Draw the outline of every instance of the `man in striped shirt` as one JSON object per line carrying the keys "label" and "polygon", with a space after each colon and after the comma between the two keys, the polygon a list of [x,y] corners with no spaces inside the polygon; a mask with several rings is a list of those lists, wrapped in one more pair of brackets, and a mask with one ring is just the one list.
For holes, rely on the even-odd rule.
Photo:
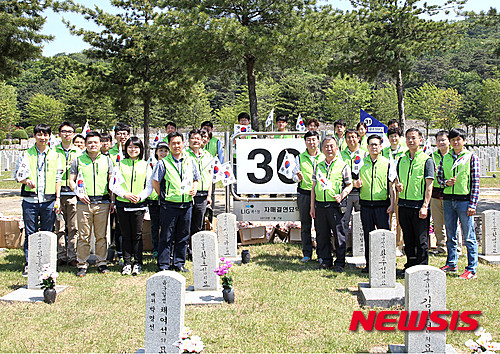
{"label": "man in striped shirt", "polygon": [[442,159],[437,172],[438,183],[444,188],[443,212],[447,235],[447,249],[448,253],[446,265],[441,268],[444,272],[456,272],[458,259],[457,250],[457,225],[459,219],[467,250],[468,264],[460,278],[467,280],[477,278],[478,248],[473,220],[479,197],[479,183],[480,177],[478,157],[465,149],[466,137],[465,131],[461,129],[452,129],[449,134],[449,138],[451,149]]}

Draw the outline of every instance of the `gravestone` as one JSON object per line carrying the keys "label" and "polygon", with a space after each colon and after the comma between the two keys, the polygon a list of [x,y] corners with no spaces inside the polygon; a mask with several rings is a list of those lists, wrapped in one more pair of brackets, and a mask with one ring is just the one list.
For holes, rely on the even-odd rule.
{"label": "gravestone", "polygon": [[214,271],[217,267],[219,262],[217,246],[217,236],[214,232],[206,231],[202,231],[192,235],[193,255],[193,271],[194,289],[195,291],[202,290],[219,290],[219,276]]}
{"label": "gravestone", "polygon": [[396,305],[403,305],[404,301],[404,288],[401,283],[396,282],[396,236],[394,232],[387,230],[380,229],[371,231],[369,235],[369,255],[370,259],[369,266],[369,283],[359,283],[358,287],[361,293],[361,304],[372,307],[390,307]]}
{"label": "gravestone", "polygon": [[39,277],[44,266],[49,265],[51,270],[56,271],[57,261],[57,237],[54,233],[47,231],[40,231],[28,236],[28,289],[35,289],[40,288],[40,284]]}
{"label": "gravestone", "polygon": [[229,213],[222,213],[217,216],[217,227],[218,249],[218,253],[220,257],[233,258],[237,257],[237,236],[236,215]]}
{"label": "gravestone", "polygon": [[500,265],[500,237],[499,233],[500,219],[500,211],[492,210],[487,210],[482,213],[482,254],[478,256],[481,261],[487,263]]}
{"label": "gravestone", "polygon": [[353,257],[363,257],[364,259],[365,253],[364,255],[365,250],[364,243],[364,236],[360,212],[354,212],[352,215],[353,219],[352,220],[352,247]]}
{"label": "gravestone", "polygon": [[[417,265],[406,270],[405,275],[405,286],[406,290],[405,299],[405,310],[410,312],[415,311],[421,312],[426,311],[432,312],[437,311],[446,311],[446,274],[438,268],[426,265]],[[446,330],[442,331],[428,330],[427,327],[436,325],[427,318],[427,322],[425,328],[419,331],[405,331],[405,344],[397,346],[393,345],[389,346],[390,352],[423,353],[438,353],[455,352],[451,346],[446,344]]]}
{"label": "gravestone", "polygon": [[146,310],[145,333],[145,353],[180,353],[179,349],[173,344],[179,340],[179,336],[184,326],[185,304],[185,287],[186,279],[181,275],[172,271],[161,271],[152,276],[147,280],[146,289]]}

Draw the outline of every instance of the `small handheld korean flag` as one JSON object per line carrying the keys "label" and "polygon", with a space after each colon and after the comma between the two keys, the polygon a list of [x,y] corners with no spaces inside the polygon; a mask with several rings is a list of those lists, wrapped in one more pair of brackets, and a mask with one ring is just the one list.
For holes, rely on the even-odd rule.
{"label": "small handheld korean flag", "polygon": [[213,177],[213,183],[215,183],[222,180],[223,179],[222,166],[222,165],[217,157],[213,161],[212,169]]}
{"label": "small handheld korean flag", "polygon": [[352,164],[352,173],[357,174],[359,174],[361,168],[364,164],[364,163],[363,159],[359,153],[355,155],[355,157]]}
{"label": "small handheld korean flag", "polygon": [[240,133],[250,132],[252,131],[251,126],[247,125],[243,125],[235,124],[234,127],[234,135]]}
{"label": "small handheld korean flag", "polygon": [[432,148],[431,141],[430,137],[428,137],[425,142],[423,148],[423,152],[429,155],[433,154],[432,153]]}
{"label": "small handheld korean flag", "polygon": [[122,185],[125,181],[121,172],[119,166],[115,166],[113,169],[110,186],[111,191],[115,192],[116,194],[117,187]]}
{"label": "small handheld korean flag", "polygon": [[186,178],[184,177],[181,181],[180,191],[182,194],[186,194],[193,189],[193,180],[190,178]]}
{"label": "small handheld korean flag", "polygon": [[236,182],[236,177],[235,179],[234,174],[231,164],[229,162],[222,165],[222,173],[223,177],[222,182],[224,186],[226,186],[232,184]]}
{"label": "small handheld korean flag", "polygon": [[332,189],[332,185],[331,181],[326,178],[322,172],[318,170],[316,174],[317,180],[317,182],[319,182],[323,190],[330,190]]}
{"label": "small handheld korean flag", "polygon": [[88,121],[89,120],[87,120],[82,130],[82,136],[85,137],[86,137],[87,133],[91,132],[90,131],[90,127]]}
{"label": "small handheld korean flag", "polygon": [[154,139],[153,143],[151,145],[152,148],[156,148],[157,144],[161,141],[162,141],[162,135],[160,130],[158,130],[158,132]]}
{"label": "small handheld korean flag", "polygon": [[390,152],[389,155],[389,168],[388,177],[389,181],[394,182],[394,180],[398,177],[397,174],[396,162],[395,160],[392,152]]}
{"label": "small handheld korean flag", "polygon": [[152,169],[153,169],[157,162],[156,158],[155,158],[154,154],[151,154],[147,162],[148,166]]}
{"label": "small handheld korean flag", "polygon": [[296,130],[299,131],[305,131],[306,129],[306,127],[303,119],[302,118],[300,113],[297,119],[296,126]]}
{"label": "small handheld korean flag", "polygon": [[30,176],[30,169],[28,160],[27,155],[23,153],[22,161],[21,162],[19,168],[16,173],[16,180],[18,181],[22,181],[26,179]]}
{"label": "small handheld korean flag", "polygon": [[49,148],[53,149],[54,148],[59,144],[59,140],[52,134],[50,136],[49,143],[48,141]]}
{"label": "small handheld korean flag", "polygon": [[463,155],[456,159],[451,169],[452,170],[453,170],[459,166],[463,166],[462,167],[459,172],[460,173],[467,162],[471,159],[472,155],[471,153],[466,153],[468,154],[463,154]]}
{"label": "small handheld korean flag", "polygon": [[286,177],[286,178],[291,179],[293,175],[293,170],[295,167],[295,158],[293,154],[289,154],[287,150],[285,150],[285,154],[280,168],[278,172]]}
{"label": "small handheld korean flag", "polygon": [[274,107],[273,107],[270,112],[266,120],[265,125],[267,127],[271,125],[273,123],[274,119]]}
{"label": "small handheld korean flag", "polygon": [[119,144],[119,149],[118,153],[116,157],[116,163],[119,163],[124,157],[123,150],[121,144]]}
{"label": "small handheld korean flag", "polygon": [[75,192],[78,197],[82,197],[86,195],[86,190],[82,172],[82,170],[79,170],[77,177],[76,184]]}

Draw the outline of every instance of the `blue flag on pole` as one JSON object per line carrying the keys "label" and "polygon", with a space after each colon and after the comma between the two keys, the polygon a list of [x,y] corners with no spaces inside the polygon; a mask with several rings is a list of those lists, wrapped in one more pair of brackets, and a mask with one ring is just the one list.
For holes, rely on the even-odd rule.
{"label": "blue flag on pole", "polygon": [[377,134],[382,136],[384,132],[386,134],[388,130],[388,127],[376,119],[366,112],[364,110],[360,109],[360,122],[364,122],[367,126],[367,134],[365,135],[369,136],[372,134]]}

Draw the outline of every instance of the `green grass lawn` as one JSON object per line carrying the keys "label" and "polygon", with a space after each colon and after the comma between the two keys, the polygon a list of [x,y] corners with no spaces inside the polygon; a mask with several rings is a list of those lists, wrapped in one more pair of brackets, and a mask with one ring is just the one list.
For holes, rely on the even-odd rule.
{"label": "green grass lawn", "polygon": [[21,185],[14,180],[8,180],[10,181],[3,180],[6,179],[10,179],[11,176],[10,171],[1,171],[0,174],[0,189],[20,189],[20,187]]}
{"label": "green grass lawn", "polygon": [[[245,246],[252,254],[252,263],[245,265],[231,267],[237,301],[233,305],[205,306],[186,306],[185,324],[193,329],[195,334],[200,335],[205,344],[205,352],[364,352],[386,350],[388,344],[404,342],[404,332],[348,332],[352,311],[361,309],[357,300],[357,283],[367,281],[367,277],[358,270],[350,269],[339,275],[331,271],[316,270],[317,262],[299,263],[301,252],[299,245],[281,244]],[[91,267],[86,278],[76,278],[73,268],[61,267],[58,283],[70,287],[58,297],[55,304],[0,303],[0,352],[133,352],[144,346],[145,289],[146,279],[157,271],[151,257],[147,256],[144,273],[137,277],[124,277],[120,275],[120,267],[114,266],[110,275],[100,275]],[[497,342],[500,338],[500,268],[480,264],[477,279],[468,282],[459,280],[457,275],[447,276],[447,310],[481,310],[480,325],[490,331]],[[0,254],[0,294],[3,295],[26,284],[26,279],[21,276],[23,258],[21,250],[11,250]],[[448,332],[448,341],[458,350],[467,351],[464,342],[470,338],[475,338],[474,333]],[[445,264],[445,257],[431,257],[430,264],[439,267]],[[458,269],[464,270],[466,258],[461,256]],[[192,274],[188,273],[186,286],[193,284]],[[398,258],[398,268],[402,267],[405,258]],[[192,264],[188,263],[187,267],[192,270]]]}

